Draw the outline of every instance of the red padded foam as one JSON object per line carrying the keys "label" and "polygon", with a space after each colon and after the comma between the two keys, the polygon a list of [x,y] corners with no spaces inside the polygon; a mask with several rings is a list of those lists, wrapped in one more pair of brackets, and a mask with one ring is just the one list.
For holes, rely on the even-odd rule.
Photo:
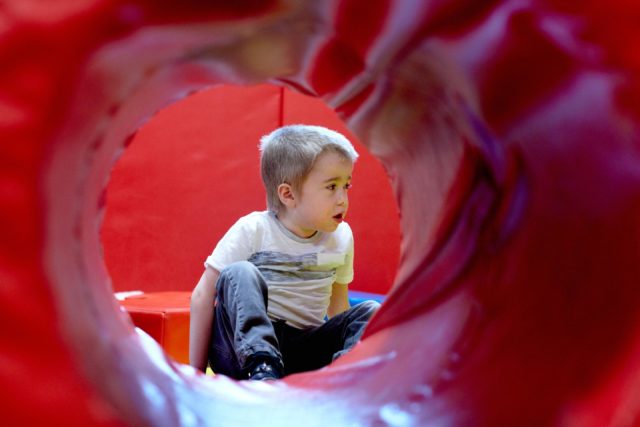
{"label": "red padded foam", "polygon": [[135,325],[143,330],[158,342],[167,353],[175,360],[182,363],[189,363],[188,345],[189,341],[190,297],[191,293],[185,291],[179,292],[152,292],[125,298],[120,303],[127,311]]}

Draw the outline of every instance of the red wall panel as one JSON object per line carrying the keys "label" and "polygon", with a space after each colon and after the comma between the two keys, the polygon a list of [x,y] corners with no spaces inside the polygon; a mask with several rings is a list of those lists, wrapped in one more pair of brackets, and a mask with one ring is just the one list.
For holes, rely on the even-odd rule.
{"label": "red wall panel", "polygon": [[356,236],[356,277],[352,289],[383,294],[390,288],[397,268],[399,245],[399,230],[397,210],[382,167],[357,141],[332,110],[317,99],[297,94],[275,86],[262,85],[251,87],[219,86],[193,95],[161,111],[140,130],[113,169],[107,193],[107,207],[101,234],[106,264],[116,291],[132,290],[159,291],[191,290],[202,272],[204,260],[227,229],[237,218],[251,211],[265,209],[265,196],[259,173],[258,141],[260,137],[284,123],[308,123],[324,125],[345,133],[355,144],[361,156],[356,166],[348,220]]}

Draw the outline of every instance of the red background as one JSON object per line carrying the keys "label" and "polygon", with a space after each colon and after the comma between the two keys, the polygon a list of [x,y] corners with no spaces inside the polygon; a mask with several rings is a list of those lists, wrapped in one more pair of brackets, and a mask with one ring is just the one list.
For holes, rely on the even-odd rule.
{"label": "red background", "polygon": [[284,124],[302,123],[323,125],[343,133],[353,142],[361,156],[355,166],[348,221],[354,232],[356,244],[355,277],[351,289],[385,294],[391,286],[397,269],[400,240],[398,210],[383,168],[346,128],[337,115],[320,100],[271,85],[250,86],[218,86],[195,94],[162,110],[136,134],[128,148],[114,167],[107,192],[107,206],[102,231],[105,262],[110,273],[115,291],[135,290],[152,291],[191,290],[202,273],[204,260],[227,229],[241,216],[252,211],[266,209],[265,195],[259,172],[258,140],[261,136]]}

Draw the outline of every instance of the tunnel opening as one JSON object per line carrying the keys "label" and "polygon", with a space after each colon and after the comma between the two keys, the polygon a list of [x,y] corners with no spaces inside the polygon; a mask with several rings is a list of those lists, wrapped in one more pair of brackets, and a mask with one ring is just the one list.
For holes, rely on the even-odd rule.
{"label": "tunnel opening", "polygon": [[[218,86],[195,94],[161,111],[140,129],[114,167],[107,187],[105,216],[101,231],[106,260],[115,291],[131,291],[142,285],[144,291],[190,290],[199,276],[202,258],[222,235],[223,229],[231,225],[233,219],[251,211],[265,209],[265,197],[259,175],[257,140],[271,128],[294,123],[322,123],[347,134],[347,129],[335,113],[318,100],[276,85],[246,86]],[[355,290],[384,295],[391,289],[399,257],[399,220],[392,192],[383,168],[349,132],[362,156],[358,161],[354,177],[349,216],[360,246],[356,269],[362,271],[362,277],[353,285]],[[162,263],[171,257],[172,261],[167,266]],[[208,222],[218,223],[207,227]]]}
{"label": "tunnel opening", "polygon": [[[324,125],[348,135],[360,154],[352,184],[348,221],[353,230],[358,250],[355,259],[355,281],[349,286],[352,305],[367,299],[383,300],[392,286],[398,262],[400,242],[399,220],[392,192],[383,167],[350,132],[335,113],[320,100],[274,85],[254,86],[218,86],[201,91],[163,109],[137,131],[111,173],[106,193],[105,214],[101,230],[102,247],[113,288],[136,324],[152,335],[179,362],[188,363],[188,331],[187,326],[189,294],[202,273],[204,259],[235,220],[253,211],[266,209],[263,186],[260,180],[257,142],[261,136],[282,125],[300,123]],[[159,318],[153,321],[153,310]]]}

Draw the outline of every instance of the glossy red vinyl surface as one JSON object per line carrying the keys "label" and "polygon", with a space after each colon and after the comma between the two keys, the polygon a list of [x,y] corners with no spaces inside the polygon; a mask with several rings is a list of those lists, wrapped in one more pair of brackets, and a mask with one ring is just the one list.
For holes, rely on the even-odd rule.
{"label": "glossy red vinyl surface", "polygon": [[[47,1],[5,1],[0,36],[0,130],[1,134],[0,179],[0,288],[2,419],[6,425],[298,425],[445,426],[497,425],[636,426],[640,411],[640,287],[640,154],[638,127],[640,8],[635,1],[566,3],[554,1],[475,2],[462,0],[426,2],[344,0],[337,2],[241,1]],[[395,284],[360,345],[329,367],[268,384],[236,382],[221,376],[211,379],[169,361],[152,339],[136,332],[114,300],[98,237],[110,169],[134,133],[159,109],[193,92],[219,83],[250,84],[268,82],[317,96],[339,113],[346,124],[386,169],[401,213],[401,256]]]}

